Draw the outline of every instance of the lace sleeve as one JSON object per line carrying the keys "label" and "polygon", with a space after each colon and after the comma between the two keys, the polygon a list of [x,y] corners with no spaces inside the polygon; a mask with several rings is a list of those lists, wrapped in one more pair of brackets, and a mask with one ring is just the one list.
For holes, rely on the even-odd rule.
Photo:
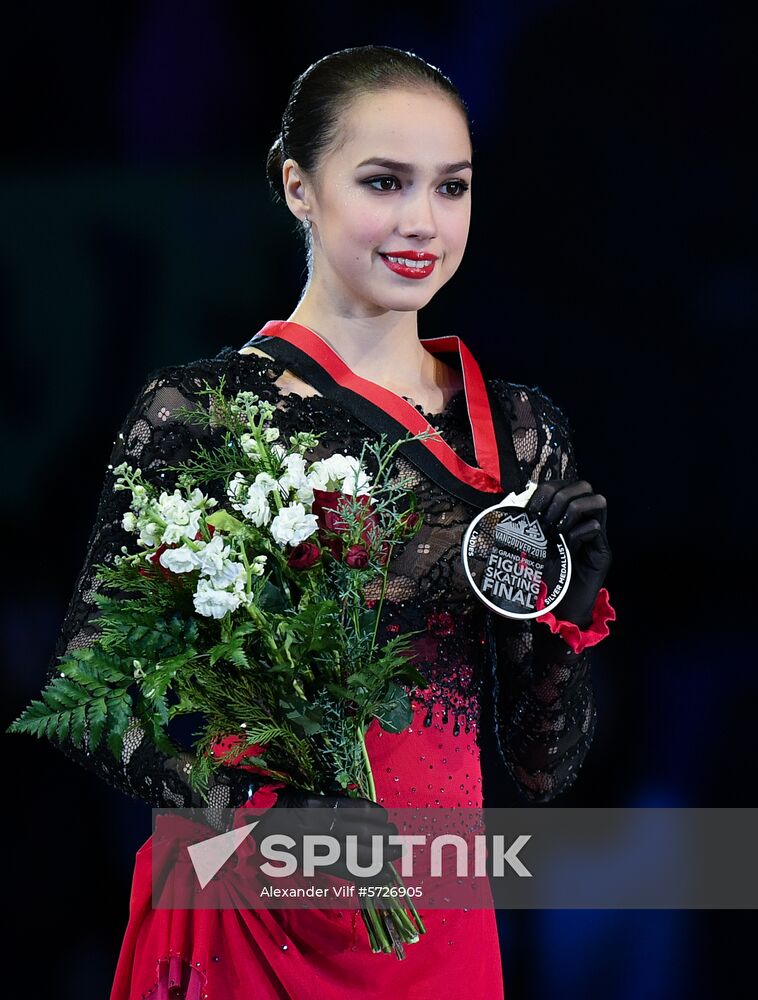
{"label": "lace sleeve", "polygon": [[[592,743],[597,717],[590,667],[590,649],[576,655],[560,636],[554,635],[542,622],[516,622],[488,612],[488,634],[495,670],[496,729],[500,754],[522,797],[539,804],[552,800],[572,785]],[[558,406],[537,388],[497,384],[511,417],[517,456],[526,477],[536,482],[558,478],[579,479],[569,422]]]}
{"label": "lace sleeve", "polygon": [[[101,582],[93,567],[99,563],[111,564],[124,545],[130,553],[138,550],[135,536],[124,531],[121,520],[129,505],[129,491],[115,491],[112,470],[124,460],[141,468],[147,479],[173,491],[176,473],[163,469],[189,458],[201,427],[171,416],[178,407],[195,405],[191,401],[193,387],[202,385],[202,379],[193,379],[184,365],[157,370],[147,378],[120,429],[112,448],[94,524],[88,541],[84,562],[77,579],[47,672],[46,684],[57,674],[59,660],[68,650],[90,646],[100,634],[95,619],[99,611],[92,598]],[[185,747],[177,756],[167,756],[156,747],[133,717],[125,737],[120,762],[113,756],[104,739],[95,750],[89,751],[86,726],[83,746],[79,747],[70,739],[53,741],[67,756],[123,792],[156,807],[200,807],[206,805],[198,792],[192,789],[188,779],[193,752]],[[251,777],[250,772],[225,765],[208,783],[209,807],[234,808],[246,800]]]}

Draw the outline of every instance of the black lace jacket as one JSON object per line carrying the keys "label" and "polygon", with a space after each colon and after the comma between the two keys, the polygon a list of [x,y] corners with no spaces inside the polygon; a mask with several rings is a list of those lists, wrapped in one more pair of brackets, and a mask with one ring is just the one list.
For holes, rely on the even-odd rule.
{"label": "black lace jacket", "polygon": [[[454,735],[478,727],[483,698],[492,697],[499,752],[522,797],[531,802],[551,801],[574,781],[592,740],[596,718],[588,651],[577,655],[542,623],[516,621],[488,613],[463,577],[460,552],[463,533],[477,511],[429,480],[401,456],[396,455],[398,473],[410,477],[425,521],[419,533],[392,557],[379,631],[386,638],[400,630],[425,629],[414,645],[420,659],[414,661],[431,682],[426,690],[412,692],[415,705],[429,706],[427,724],[432,726],[431,707],[436,701],[445,707],[444,724],[452,726]],[[283,362],[225,347],[213,358],[162,368],[149,374],[116,436],[87,550],[48,669],[47,680],[56,675],[59,659],[69,649],[87,646],[97,637],[97,606],[91,599],[100,584],[93,565],[111,561],[124,545],[136,552],[136,538],[121,527],[130,494],[114,490],[112,469],[124,460],[141,468],[147,478],[173,491],[176,473],[165,469],[189,458],[201,439],[216,432],[173,416],[178,408],[207,404],[207,397],[196,394],[207,382],[215,386],[223,373],[227,392],[251,389],[278,407],[277,423],[285,438],[297,429],[326,433],[308,459],[322,458],[336,451],[357,455],[369,431],[329,397],[283,394],[275,383],[286,367]],[[126,793],[156,807],[204,805],[187,780],[192,751],[185,747],[175,757],[159,752],[133,718],[119,762],[103,742],[95,751],[80,747],[69,741],[56,744],[71,758]],[[539,388],[491,380],[510,417],[517,455],[526,479],[578,478],[568,423],[563,413]],[[463,391],[459,391],[440,415],[422,412],[466,462],[476,464]],[[243,805],[251,789],[251,772],[224,766],[210,785],[210,806],[222,807]]]}

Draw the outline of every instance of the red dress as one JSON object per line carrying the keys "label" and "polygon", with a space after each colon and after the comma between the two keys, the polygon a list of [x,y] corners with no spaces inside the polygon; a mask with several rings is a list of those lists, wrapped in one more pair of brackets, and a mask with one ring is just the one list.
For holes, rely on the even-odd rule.
{"label": "red dress", "polygon": [[[400,962],[393,954],[372,954],[361,917],[357,909],[250,909],[168,910],[151,908],[152,836],[137,853],[128,923],[110,1000],[167,999],[174,996],[194,1000],[261,1000],[315,996],[339,999],[399,996],[414,1000],[468,1000],[472,997],[502,998],[503,990],[498,934],[494,909],[442,910],[417,907],[428,932],[406,948],[406,958]],[[423,726],[428,707],[420,703],[409,731],[391,735],[372,722],[366,739],[379,801],[386,805],[482,805],[479,757],[474,730],[462,736],[452,737],[452,726],[442,724],[443,707],[434,708],[432,727]],[[172,983],[181,988],[172,994]]]}
{"label": "red dress", "polygon": [[[262,1000],[268,998],[404,997],[408,1000],[468,1000],[472,997],[502,998],[503,984],[495,911],[491,908],[440,910],[417,905],[428,932],[406,948],[406,960],[372,952],[357,909],[152,909],[151,864],[157,845],[150,836],[137,853],[129,912],[109,1000]],[[409,729],[395,735],[373,723],[366,736],[379,802],[388,807],[482,806],[480,756],[481,706],[496,699],[484,694],[492,659],[487,652],[484,609],[465,580],[460,557],[462,536],[477,510],[444,490],[396,453],[397,474],[409,481],[425,519],[421,529],[391,560],[379,638],[421,629],[413,639],[414,662],[429,681],[428,689],[413,691],[414,718]],[[189,458],[205,429],[172,416],[175,409],[196,405],[198,389],[224,375],[226,392],[250,389],[276,405],[283,435],[299,429],[323,435],[309,458],[323,458],[337,451],[357,455],[370,431],[328,396],[282,395],[275,383],[286,367],[282,362],[226,347],[214,358],[164,368],[149,375],[114,442],[110,468],[125,460],[141,467],[146,478],[173,489],[171,466]],[[502,621],[496,645],[496,669],[508,696],[507,727],[500,749],[508,771],[527,800],[546,801],[574,781],[593,734],[595,713],[586,653],[569,672],[562,655],[538,651],[568,649],[542,624]],[[106,748],[80,749],[67,740],[59,747],[73,759],[123,791],[157,807],[199,805],[187,781],[187,754],[171,758],[159,752],[136,723],[118,764]],[[514,445],[526,478],[577,477],[565,418],[541,391],[493,379],[491,384],[512,420]],[[87,554],[51,664],[50,676],[65,649],[88,645],[98,635],[92,596],[100,584],[92,566],[137,543],[121,527],[127,492],[115,490],[108,470]],[[464,393],[460,391],[441,414],[425,414],[466,463],[476,465]],[[250,773],[230,766],[213,790],[227,796],[216,804],[244,806]],[[540,630],[554,645],[531,641]],[[570,676],[571,701],[560,702]]]}

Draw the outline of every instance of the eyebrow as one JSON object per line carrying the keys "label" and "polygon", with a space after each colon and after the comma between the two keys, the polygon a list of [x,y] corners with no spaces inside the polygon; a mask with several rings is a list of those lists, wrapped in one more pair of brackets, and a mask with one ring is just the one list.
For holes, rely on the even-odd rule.
{"label": "eyebrow", "polygon": [[[362,161],[357,165],[356,169],[368,164],[377,165],[400,172],[409,173],[413,173],[413,165],[382,157],[372,157]],[[458,162],[438,165],[438,173],[442,173],[455,172],[467,168],[473,169],[470,160],[463,160]]]}

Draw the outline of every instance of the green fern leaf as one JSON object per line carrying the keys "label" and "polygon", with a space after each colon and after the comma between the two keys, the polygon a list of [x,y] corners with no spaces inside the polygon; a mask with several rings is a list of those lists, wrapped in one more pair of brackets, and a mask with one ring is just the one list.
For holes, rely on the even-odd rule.
{"label": "green fern leaf", "polygon": [[42,697],[51,708],[57,711],[61,708],[71,708],[88,700],[89,694],[82,686],[65,678],[55,678],[42,693]]}
{"label": "green fern leaf", "polygon": [[87,719],[89,726],[89,738],[90,750],[94,750],[100,745],[108,713],[105,698],[99,697],[89,705],[87,713]]}
{"label": "green fern leaf", "polygon": [[7,727],[6,732],[11,733],[31,733],[38,736],[39,719],[46,717],[49,711],[48,707],[38,699],[34,699],[14,722]]}
{"label": "green fern leaf", "polygon": [[84,705],[80,705],[73,709],[71,713],[71,736],[74,742],[77,746],[81,746],[83,742],[84,729],[86,721],[86,710]]}
{"label": "green fern leaf", "polygon": [[58,742],[62,743],[66,742],[69,733],[70,721],[70,713],[65,712],[60,715],[56,733],[56,737]]}
{"label": "green fern leaf", "polygon": [[87,692],[79,686],[67,682],[60,678],[55,678],[42,693],[42,697],[47,705],[54,711],[67,710],[84,701],[87,697]]}
{"label": "green fern leaf", "polygon": [[113,696],[109,701],[109,709],[107,723],[107,742],[113,756],[120,761],[122,754],[124,734],[128,728],[132,717],[132,702],[126,691],[122,691]]}

